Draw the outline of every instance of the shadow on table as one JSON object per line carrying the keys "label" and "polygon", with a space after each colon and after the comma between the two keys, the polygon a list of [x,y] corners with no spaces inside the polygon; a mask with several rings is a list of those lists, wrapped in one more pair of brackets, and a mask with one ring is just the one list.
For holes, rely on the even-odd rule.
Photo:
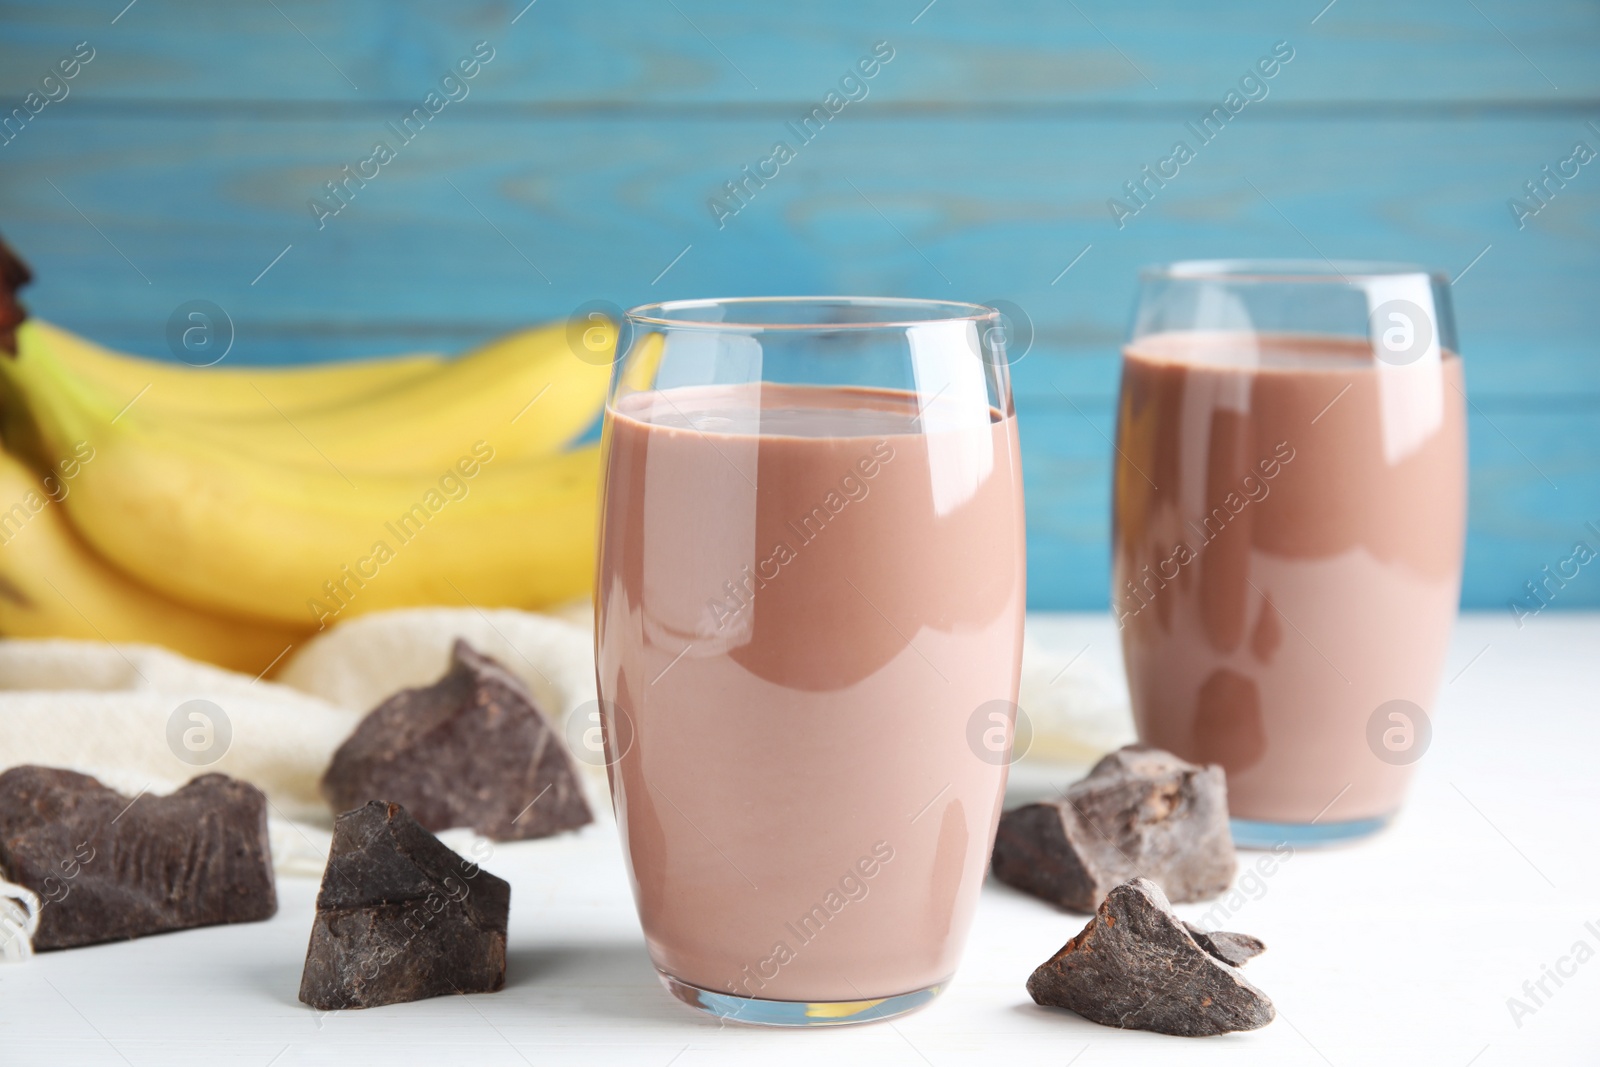
{"label": "shadow on table", "polygon": [[702,1026],[715,1029],[718,1023],[678,1003],[661,985],[643,943],[562,944],[518,947],[508,951],[505,994],[519,1000],[535,1000],[547,1006],[566,1008],[583,1015]]}
{"label": "shadow on table", "polygon": [[[659,1023],[677,1023],[692,1027],[718,1029],[719,1023],[678,1003],[660,984],[643,943],[589,943],[514,947],[507,953],[506,987],[498,993],[473,995],[498,1002],[514,1002],[542,1014],[575,1015]],[[302,964],[296,963],[256,969],[251,981],[276,1001],[300,1010],[319,1028],[327,1014],[315,1010],[298,1001]],[[447,997],[416,1002],[441,1007],[452,999]],[[358,1014],[389,1011],[401,1005],[367,1009]]]}
{"label": "shadow on table", "polygon": [[316,1011],[303,1003],[298,998],[303,969],[303,961],[252,968],[249,974],[250,984],[258,988],[279,1003],[288,1005],[314,1016]]}

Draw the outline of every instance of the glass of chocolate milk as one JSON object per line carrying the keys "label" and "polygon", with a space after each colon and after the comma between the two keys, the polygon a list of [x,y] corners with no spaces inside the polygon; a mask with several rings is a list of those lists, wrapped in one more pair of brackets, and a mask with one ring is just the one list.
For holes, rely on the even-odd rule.
{"label": "glass of chocolate milk", "polygon": [[1466,509],[1465,394],[1445,278],[1413,267],[1368,263],[1204,261],[1145,271],[1130,341],[1124,350],[1114,473],[1112,607],[1120,627],[1135,718],[1141,741],[1225,769],[1235,838],[1244,845],[1311,844],[1361,837],[1385,826],[1399,809],[1415,761],[1429,745],[1433,707],[1458,598]]}
{"label": "glass of chocolate milk", "polygon": [[1005,784],[1018,683],[1025,592],[1022,484],[1002,319],[989,307],[938,301],[819,297],[679,301],[636,308],[627,315],[604,426],[605,479],[596,599],[597,671],[609,779],[644,934],[663,983],[681,1001],[711,1014],[753,1024],[816,1026],[889,1018],[931,1001],[956,970],[992,847]]}

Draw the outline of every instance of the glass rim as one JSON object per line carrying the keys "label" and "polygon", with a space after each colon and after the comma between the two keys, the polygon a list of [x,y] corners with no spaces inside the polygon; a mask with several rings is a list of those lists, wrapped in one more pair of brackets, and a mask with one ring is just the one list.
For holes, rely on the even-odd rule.
{"label": "glass rim", "polygon": [[1447,274],[1418,264],[1394,261],[1273,258],[1183,260],[1170,263],[1145,266],[1138,271],[1141,280],[1164,279],[1178,281],[1216,281],[1261,284],[1348,284],[1406,276],[1418,276],[1446,284],[1451,283]]}
{"label": "glass rim", "polygon": [[[923,326],[938,322],[985,322],[998,318],[998,309],[985,305],[959,301],[922,298],[820,295],[816,296],[757,296],[687,299],[647,303],[628,309],[624,314],[629,323],[676,329],[757,332],[772,330],[826,332],[903,328]],[[808,305],[827,306],[832,305],[884,310],[885,315],[871,321],[851,322],[785,322],[752,316],[722,320],[692,317],[673,317],[675,313],[715,308],[739,308],[762,304],[798,306]],[[892,315],[894,309],[908,310],[911,314]]]}

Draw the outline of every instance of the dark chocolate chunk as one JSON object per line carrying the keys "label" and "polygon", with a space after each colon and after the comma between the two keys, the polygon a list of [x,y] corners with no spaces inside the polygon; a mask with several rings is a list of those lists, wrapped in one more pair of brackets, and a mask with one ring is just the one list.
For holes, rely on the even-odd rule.
{"label": "dark chocolate chunk", "polygon": [[1175,915],[1160,888],[1148,879],[1135,879],[1113,889],[1097,910],[1093,921],[1031,975],[1026,988],[1037,1004],[1066,1008],[1100,1025],[1183,1036],[1207,1036],[1263,1027],[1276,1017],[1271,1001],[1235,969],[1204,950]]}
{"label": "dark chocolate chunk", "polygon": [[358,1009],[443,995],[500,991],[504,984],[510,886],[452,851],[421,826],[398,804],[374,801],[337,817],[328,863],[322,880],[299,996],[302,1002],[322,1010]]}
{"label": "dark chocolate chunk", "polygon": [[448,671],[433,685],[397,692],[369,713],[335,754],[320,787],[335,812],[350,810],[376,798],[402,805],[423,827],[435,831],[465,826],[496,840],[539,838],[584,826],[593,820],[574,764],[560,736],[551,728],[527,687],[504,667],[457,640]]}
{"label": "dark chocolate chunk", "polygon": [[1266,945],[1259,939],[1247,934],[1224,931],[1206,931],[1185,921],[1184,926],[1200,947],[1221,961],[1237,967],[1265,951]]}
{"label": "dark chocolate chunk", "polygon": [[277,912],[264,794],[250,784],[219,774],[201,775],[168,796],[125,796],[85,774],[38,766],[19,766],[0,774],[0,875],[37,893],[43,905],[32,943],[35,950],[66,948],[214,924],[265,920]]}
{"label": "dark chocolate chunk", "polygon": [[32,274],[24,262],[0,238],[0,352],[13,356],[17,354],[16,328],[26,319],[27,313],[18,296],[19,290],[31,282]]}
{"label": "dark chocolate chunk", "polygon": [[1139,876],[1158,883],[1172,901],[1189,902],[1216,896],[1231,886],[1237,863],[1228,822],[1224,771],[1218,766],[1198,767],[1159,749],[1132,744],[1102,758],[1085,778],[1067,788],[1062,799],[1026,805],[1005,813],[1000,821],[991,869],[1001,881],[1065,908],[1088,913],[1118,883]]}

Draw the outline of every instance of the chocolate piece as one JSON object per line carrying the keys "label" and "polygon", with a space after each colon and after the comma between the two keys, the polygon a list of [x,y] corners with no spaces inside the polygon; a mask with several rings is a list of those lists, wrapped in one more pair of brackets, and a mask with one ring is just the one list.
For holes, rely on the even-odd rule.
{"label": "chocolate piece", "polygon": [[1009,885],[1068,909],[1089,912],[1115,885],[1134,877],[1147,877],[1161,886],[1171,900],[1185,902],[1207,899],[1225,891],[1232,883],[1237,863],[1228,822],[1225,777],[1220,766],[1198,767],[1159,749],[1132,744],[1102,758],[1085,778],[1067,788],[1061,800],[1029,804],[1002,815],[991,862],[995,875]]}
{"label": "chocolate piece", "polygon": [[573,762],[564,744],[541,713],[527,687],[501,665],[457,639],[448,671],[434,685],[399,691],[372,710],[336,752],[320,787],[335,812],[345,811],[379,798],[404,806],[423,827],[435,831],[465,826],[496,840],[539,838],[580,827],[593,821]]}
{"label": "chocolate piece", "polygon": [[27,312],[18,297],[19,290],[31,282],[32,274],[24,262],[0,238],[0,351],[13,356],[17,354],[15,330],[26,318]]}
{"label": "chocolate piece", "polygon": [[1259,939],[1247,934],[1224,931],[1206,931],[1185,921],[1183,925],[1200,947],[1211,955],[1227,964],[1237,967],[1265,951],[1266,945]]}
{"label": "chocolate piece", "polygon": [[38,766],[19,766],[0,774],[0,875],[37,893],[43,904],[32,943],[36,950],[60,949],[214,924],[265,920],[277,912],[264,794],[250,784],[219,774],[201,775],[168,796],[127,797],[80,773]]}
{"label": "chocolate piece", "polygon": [[1270,1000],[1235,969],[1204,950],[1175,915],[1160,888],[1148,879],[1136,879],[1114,888],[1096,911],[1093,921],[1031,975],[1026,988],[1037,1004],[1067,1008],[1098,1025],[1147,1030],[1178,1036],[1204,1036],[1261,1028],[1276,1016]]}
{"label": "chocolate piece", "polygon": [[451,994],[500,991],[504,984],[510,886],[459,856],[422,827],[398,804],[374,801],[338,817],[320,891],[298,999],[323,1011],[362,1008]]}

